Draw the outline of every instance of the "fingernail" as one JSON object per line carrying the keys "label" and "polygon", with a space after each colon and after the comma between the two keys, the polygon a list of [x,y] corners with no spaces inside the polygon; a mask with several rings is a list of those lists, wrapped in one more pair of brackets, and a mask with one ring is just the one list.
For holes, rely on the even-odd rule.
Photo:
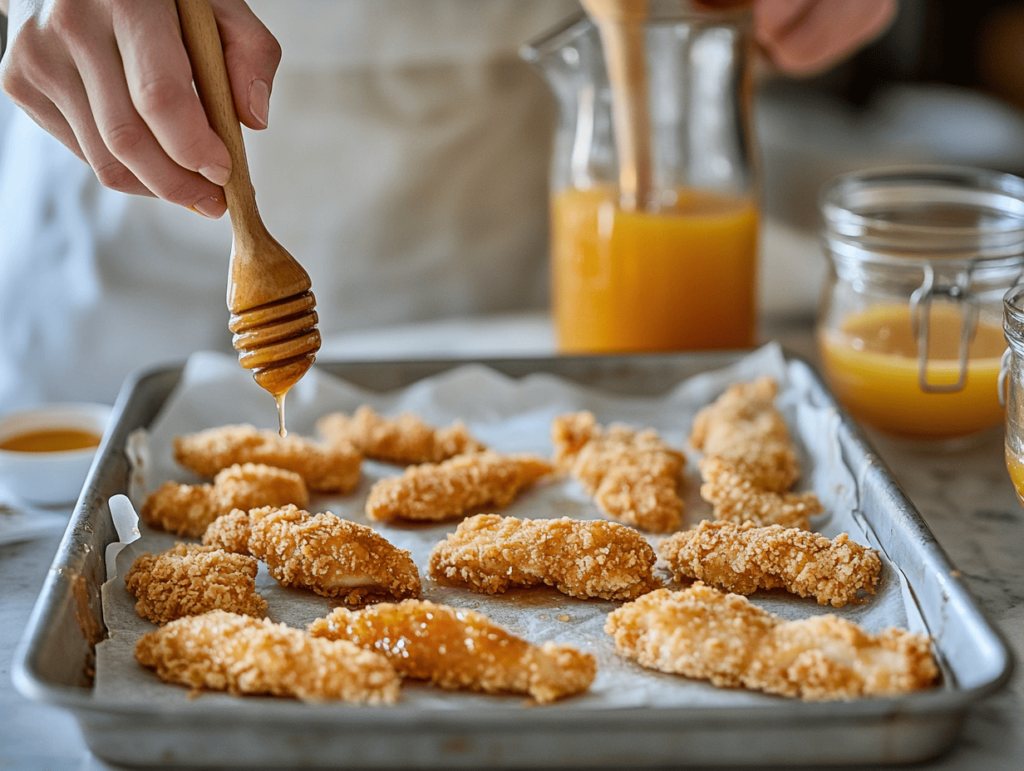
{"label": "fingernail", "polygon": [[198,172],[210,181],[217,185],[222,186],[226,184],[230,177],[230,170],[225,166],[218,164],[211,164],[199,168]]}
{"label": "fingernail", "polygon": [[250,85],[248,94],[250,110],[255,118],[263,128],[267,127],[268,121],[270,91],[269,86],[263,79],[255,79]]}
{"label": "fingernail", "polygon": [[189,208],[193,211],[206,217],[212,219],[217,219],[221,217],[226,210],[225,204],[221,201],[213,197],[207,197],[198,201]]}

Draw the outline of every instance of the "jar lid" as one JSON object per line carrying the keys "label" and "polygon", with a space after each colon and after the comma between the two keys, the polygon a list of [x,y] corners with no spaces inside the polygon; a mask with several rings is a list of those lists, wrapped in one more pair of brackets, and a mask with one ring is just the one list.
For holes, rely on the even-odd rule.
{"label": "jar lid", "polygon": [[820,209],[824,222],[824,235],[833,250],[849,256],[855,253],[859,258],[905,265],[965,260],[1024,260],[1024,180],[1011,174],[966,167],[940,166],[898,166],[856,172],[839,176],[827,185],[820,198]]}

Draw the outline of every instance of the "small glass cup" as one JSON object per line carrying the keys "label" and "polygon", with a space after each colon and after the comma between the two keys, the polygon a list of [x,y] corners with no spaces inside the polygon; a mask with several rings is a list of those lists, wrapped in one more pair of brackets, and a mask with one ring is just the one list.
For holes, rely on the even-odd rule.
{"label": "small glass cup", "polygon": [[1012,175],[970,168],[929,166],[887,168],[842,175],[827,185],[821,197],[824,248],[832,266],[818,317],[817,338],[824,376],[838,399],[857,420],[888,434],[912,439],[949,440],[976,434],[1000,425],[1004,420],[997,383],[1005,343],[1002,330],[1003,296],[1024,274],[1024,180]]}
{"label": "small glass cup", "polygon": [[1003,302],[1003,328],[1008,347],[1004,354],[1000,373],[999,394],[1005,406],[1005,448],[1006,466],[1020,501],[1024,506],[1024,284],[1012,288],[1005,294]]}

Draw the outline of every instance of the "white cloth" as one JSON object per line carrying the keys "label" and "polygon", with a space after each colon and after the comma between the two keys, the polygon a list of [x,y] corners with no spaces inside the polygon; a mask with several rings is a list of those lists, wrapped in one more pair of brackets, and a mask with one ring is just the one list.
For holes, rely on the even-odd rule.
{"label": "white cloth", "polygon": [[[575,0],[255,0],[250,4],[280,41],[285,54],[274,85],[268,131],[246,133],[247,153],[260,211],[270,231],[306,268],[311,277],[324,336],[369,326],[542,306],[545,301],[547,237],[546,183],[555,105],[539,74],[518,59],[517,46],[579,8]],[[90,169],[0,97],[0,410],[40,401],[74,399],[112,402],[127,373],[138,368],[183,358],[196,349],[230,350],[225,294],[230,235],[228,218],[213,222],[162,201],[122,195],[100,187]]]}

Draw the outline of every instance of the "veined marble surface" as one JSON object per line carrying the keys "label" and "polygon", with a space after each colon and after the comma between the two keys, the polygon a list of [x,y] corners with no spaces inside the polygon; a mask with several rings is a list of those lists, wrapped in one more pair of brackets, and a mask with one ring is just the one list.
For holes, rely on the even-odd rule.
{"label": "veined marble surface", "polygon": [[[869,431],[867,436],[921,514],[983,608],[1008,641],[1018,661],[1024,661],[1024,511],[1018,501],[1004,465],[1002,431],[996,430],[963,447],[940,449],[895,441]],[[10,677],[12,657],[59,542],[61,531],[57,530],[28,542],[0,546],[0,771],[112,771],[116,768],[101,762],[88,753],[74,718],[61,710],[27,700],[14,689]],[[478,320],[382,330],[328,342],[324,349],[331,358],[383,358],[409,356],[533,355],[551,353],[551,331],[542,317],[525,316],[483,323]],[[960,737],[951,751],[932,761],[912,767],[921,771],[1021,771],[1024,767],[1024,666],[1019,665],[1008,687],[969,711]],[[806,325],[767,330],[765,334],[780,339],[787,349],[814,361],[813,347]]]}

